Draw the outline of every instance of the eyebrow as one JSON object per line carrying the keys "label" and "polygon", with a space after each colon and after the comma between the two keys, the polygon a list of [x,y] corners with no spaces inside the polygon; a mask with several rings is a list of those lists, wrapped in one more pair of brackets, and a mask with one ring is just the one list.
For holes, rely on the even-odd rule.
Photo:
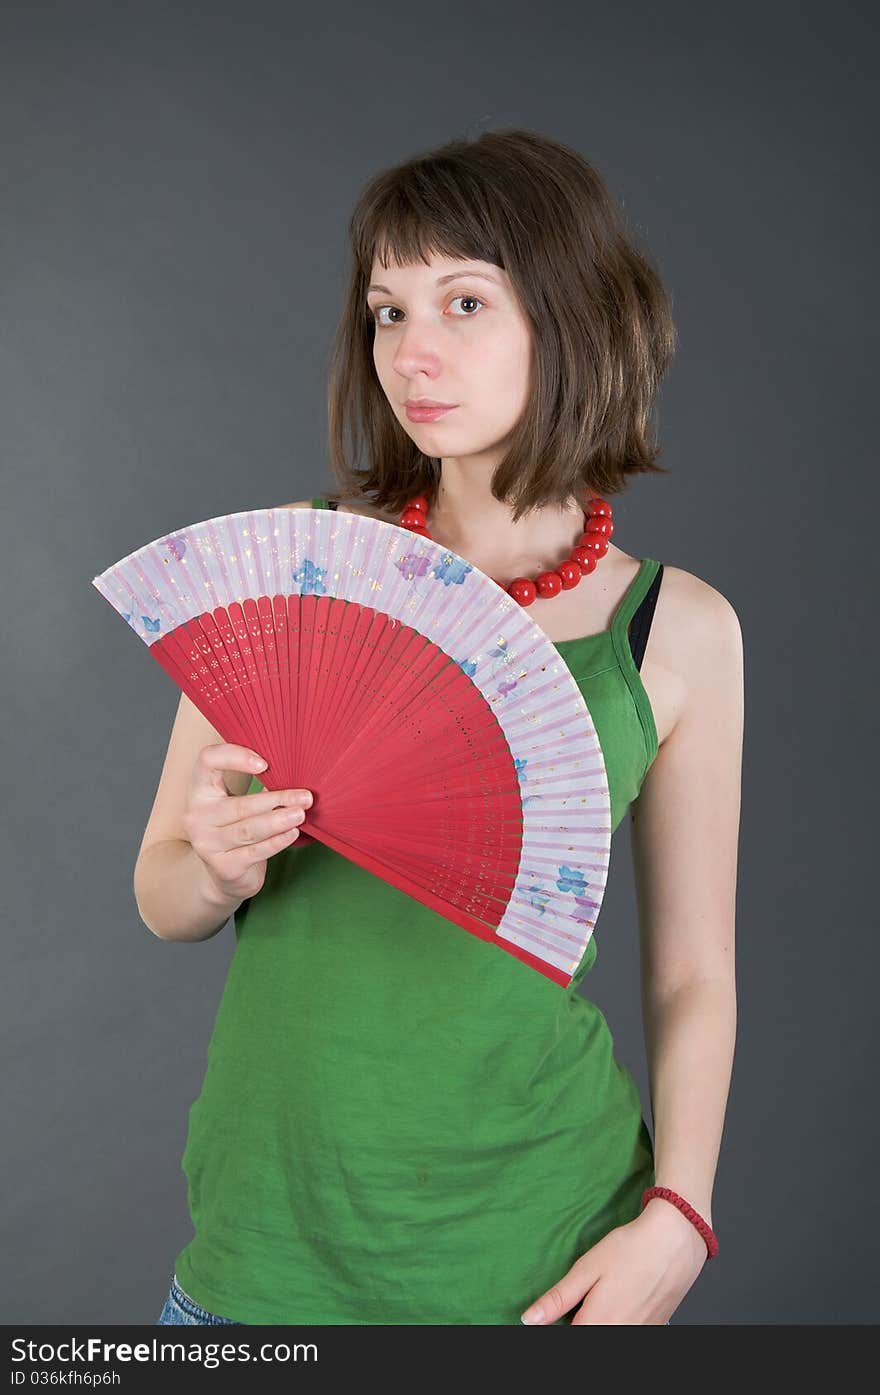
{"label": "eyebrow", "polygon": [[[463,267],[454,272],[438,278],[435,284],[440,286],[454,280],[463,275],[484,279],[496,285],[501,284],[496,277],[482,272]],[[395,293],[383,284],[371,284],[366,292],[377,291],[391,295]]]}

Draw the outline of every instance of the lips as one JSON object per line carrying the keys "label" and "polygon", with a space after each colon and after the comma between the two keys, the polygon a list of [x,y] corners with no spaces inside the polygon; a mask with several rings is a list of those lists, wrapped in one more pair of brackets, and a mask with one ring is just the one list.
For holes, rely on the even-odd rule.
{"label": "lips", "polygon": [[407,402],[406,411],[410,420],[417,422],[423,422],[432,421],[455,409],[454,405],[443,406],[417,405]]}

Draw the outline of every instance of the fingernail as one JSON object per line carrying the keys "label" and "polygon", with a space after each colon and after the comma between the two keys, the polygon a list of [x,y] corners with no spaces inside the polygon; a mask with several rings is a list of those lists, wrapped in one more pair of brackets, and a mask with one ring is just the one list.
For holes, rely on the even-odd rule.
{"label": "fingernail", "polygon": [[267,763],[264,759],[257,757],[253,757],[251,763],[254,770],[261,770],[266,768]]}
{"label": "fingernail", "polygon": [[311,793],[307,791],[300,791],[300,794],[306,807],[311,807],[313,801],[313,797]]}
{"label": "fingernail", "polygon": [[544,1312],[540,1306],[534,1306],[521,1315],[521,1322],[525,1324],[530,1324],[537,1323],[543,1320],[544,1316]]}

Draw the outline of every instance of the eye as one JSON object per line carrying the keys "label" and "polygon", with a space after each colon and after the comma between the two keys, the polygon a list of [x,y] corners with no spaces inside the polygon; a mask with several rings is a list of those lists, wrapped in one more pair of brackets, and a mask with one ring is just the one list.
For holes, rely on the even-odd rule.
{"label": "eye", "polygon": [[[460,300],[478,304],[483,306],[483,302],[473,295],[463,294],[462,295],[454,297],[453,300]],[[474,318],[475,316],[471,314],[467,315],[462,318]]]}
{"label": "eye", "polygon": [[[399,308],[392,305],[378,305],[373,308],[367,307],[368,318],[372,320],[377,328],[386,328],[400,322],[395,320],[385,320],[381,318],[382,311],[399,312]],[[468,294],[462,294],[452,298],[449,304],[459,301],[476,304],[482,307],[484,303],[478,297]],[[475,312],[468,312],[463,315],[454,315],[453,318],[475,318]]]}

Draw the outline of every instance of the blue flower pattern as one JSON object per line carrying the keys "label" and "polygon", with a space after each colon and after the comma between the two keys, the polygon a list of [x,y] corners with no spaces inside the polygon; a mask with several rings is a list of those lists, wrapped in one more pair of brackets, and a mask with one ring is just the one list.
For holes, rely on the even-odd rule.
{"label": "blue flower pattern", "polygon": [[588,920],[595,918],[588,913],[597,911],[600,903],[590,896],[586,896],[586,889],[590,884],[580,869],[563,864],[559,869],[556,885],[561,892],[573,894],[576,907],[585,914],[581,915],[573,912],[571,918],[577,921]]}
{"label": "blue flower pattern", "polygon": [[468,574],[473,571],[473,567],[463,559],[452,553],[446,552],[432,570],[432,575],[446,586],[463,584]]}
{"label": "blue flower pattern", "polygon": [[131,612],[120,612],[124,620],[137,632],[138,620],[147,634],[155,634],[159,632],[161,627],[161,621],[158,616],[153,617],[143,612],[147,608],[138,596],[133,596],[133,608]]}
{"label": "blue flower pattern", "polygon": [[293,582],[299,585],[302,594],[327,594],[327,590],[324,580],[326,569],[316,565],[311,559],[305,559],[299,567],[292,570],[291,575]]}

